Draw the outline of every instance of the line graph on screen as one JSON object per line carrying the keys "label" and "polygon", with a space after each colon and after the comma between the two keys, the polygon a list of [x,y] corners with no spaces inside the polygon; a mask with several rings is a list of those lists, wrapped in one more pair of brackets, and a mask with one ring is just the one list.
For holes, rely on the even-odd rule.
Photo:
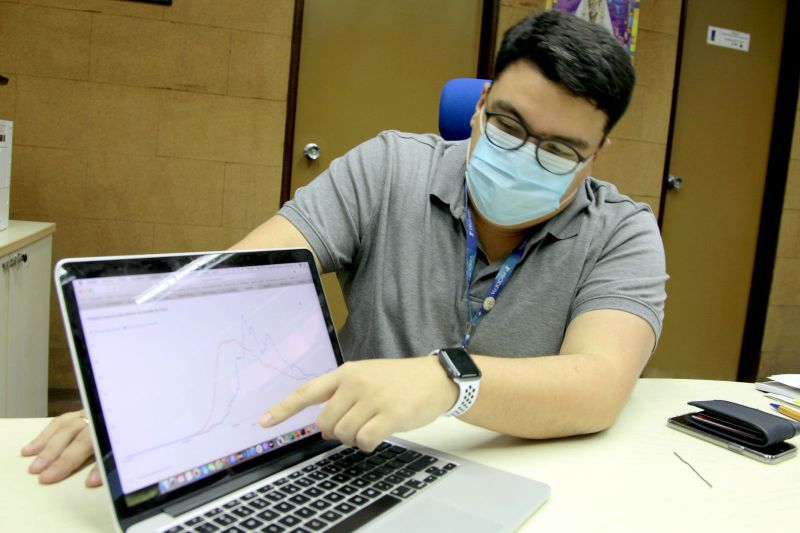
{"label": "line graph on screen", "polygon": [[206,457],[211,449],[222,455],[241,445],[240,449],[264,439],[264,429],[257,425],[257,417],[304,382],[335,369],[336,364],[326,324],[319,309],[318,298],[312,283],[275,288],[159,302],[159,313],[142,318],[142,306],[134,307],[128,315],[120,307],[108,312],[88,340],[104,413],[117,458],[120,462],[140,465],[137,469],[156,473],[165,456],[184,454]]}

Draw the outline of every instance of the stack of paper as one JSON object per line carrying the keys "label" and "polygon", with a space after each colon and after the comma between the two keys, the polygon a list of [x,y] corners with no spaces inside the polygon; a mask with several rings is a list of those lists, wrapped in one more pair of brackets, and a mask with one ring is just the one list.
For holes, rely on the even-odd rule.
{"label": "stack of paper", "polygon": [[776,402],[771,404],[777,411],[790,417],[796,420],[800,420],[800,374],[783,374],[779,375],[768,376],[768,381],[758,382],[755,385],[757,390],[764,392],[765,396]]}
{"label": "stack of paper", "polygon": [[[779,396],[781,400],[793,404],[796,400],[800,401],[800,374],[783,374],[778,375],[769,376],[768,381],[758,382],[755,385],[757,390]],[[799,403],[794,405],[800,405]]]}

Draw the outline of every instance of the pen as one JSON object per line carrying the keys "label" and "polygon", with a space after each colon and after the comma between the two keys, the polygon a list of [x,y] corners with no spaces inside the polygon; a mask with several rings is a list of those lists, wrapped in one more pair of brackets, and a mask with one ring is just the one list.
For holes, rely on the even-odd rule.
{"label": "pen", "polygon": [[796,421],[800,421],[800,411],[795,410],[778,404],[770,403],[770,406],[776,410],[780,413]]}

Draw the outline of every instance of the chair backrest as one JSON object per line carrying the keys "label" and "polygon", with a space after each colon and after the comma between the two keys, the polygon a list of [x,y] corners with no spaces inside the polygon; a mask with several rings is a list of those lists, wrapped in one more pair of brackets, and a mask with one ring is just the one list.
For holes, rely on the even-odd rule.
{"label": "chair backrest", "polygon": [[448,81],[443,87],[440,99],[439,114],[439,128],[441,136],[447,140],[460,140],[468,138],[471,133],[469,121],[473,114],[482,89],[485,83],[491,80],[468,78],[458,78]]}

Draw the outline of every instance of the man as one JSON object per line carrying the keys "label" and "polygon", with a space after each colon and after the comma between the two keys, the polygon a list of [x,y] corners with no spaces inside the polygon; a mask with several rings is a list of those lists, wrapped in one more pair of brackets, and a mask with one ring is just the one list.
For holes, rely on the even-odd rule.
{"label": "man", "polygon": [[[550,12],[523,20],[506,34],[498,56],[495,81],[484,88],[471,121],[472,135],[468,141],[449,143],[435,136],[386,132],[343,156],[269,220],[245,237],[235,248],[309,247],[324,271],[337,271],[351,312],[340,334],[346,365],[309,382],[266,412],[260,422],[266,426],[281,422],[309,405],[327,402],[317,421],[324,435],[369,451],[391,434],[425,425],[444,413],[455,413],[469,423],[525,438],[547,438],[601,431],[613,424],[656,344],[663,314],[665,279],[663,249],[654,217],[647,207],[620,195],[612,185],[589,177],[593,164],[630,99],[635,74],[625,51],[608,32],[570,15]],[[88,459],[92,449],[85,425],[75,413],[58,418],[22,451],[26,455],[40,454],[29,470],[46,483],[62,479]],[[459,384],[446,373],[439,357],[427,357],[434,349],[464,347],[482,375],[478,386]],[[99,484],[97,472],[91,472],[87,485]]]}

